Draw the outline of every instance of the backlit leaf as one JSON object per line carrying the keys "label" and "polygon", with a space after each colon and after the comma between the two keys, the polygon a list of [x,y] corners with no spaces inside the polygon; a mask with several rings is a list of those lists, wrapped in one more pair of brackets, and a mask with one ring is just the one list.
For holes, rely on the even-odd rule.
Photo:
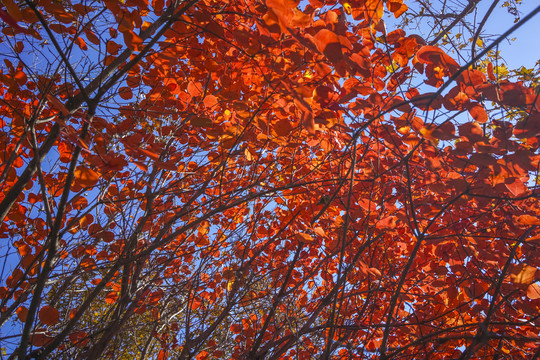
{"label": "backlit leaf", "polygon": [[533,283],[528,286],[527,293],[527,297],[533,300],[540,299],[540,285],[537,283]]}
{"label": "backlit leaf", "polygon": [[308,234],[304,233],[297,233],[296,232],[295,237],[298,242],[305,243],[310,243],[314,240],[312,236]]}
{"label": "backlit leaf", "polygon": [[78,166],[80,167],[77,167],[74,173],[75,180],[77,184],[83,187],[91,187],[95,185],[98,181],[99,179],[99,174],[95,171],[87,167],[83,166]]}
{"label": "backlit leaf", "polygon": [[529,285],[534,281],[537,268],[533,266],[530,266],[526,264],[521,264],[513,266],[510,272],[510,278],[513,283],[521,285]]}

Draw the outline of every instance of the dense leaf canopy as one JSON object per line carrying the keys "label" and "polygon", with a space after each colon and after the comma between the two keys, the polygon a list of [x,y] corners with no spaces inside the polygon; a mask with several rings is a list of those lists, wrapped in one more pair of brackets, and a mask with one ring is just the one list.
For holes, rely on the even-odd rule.
{"label": "dense leaf canopy", "polygon": [[[381,0],[95,0],[1,0],[0,67],[0,212],[3,262],[0,289],[0,336],[5,354],[18,359],[519,359],[540,357],[540,210],[538,180],[540,161],[540,105],[536,69],[522,69],[513,76],[502,64],[496,45],[540,11],[523,15],[502,37],[481,42],[482,28],[498,1],[469,28],[468,17],[480,1],[471,0],[456,13],[435,13],[425,1]],[[405,31],[428,17],[438,23],[436,32],[419,35]],[[454,35],[459,28],[470,31],[471,39]]]}

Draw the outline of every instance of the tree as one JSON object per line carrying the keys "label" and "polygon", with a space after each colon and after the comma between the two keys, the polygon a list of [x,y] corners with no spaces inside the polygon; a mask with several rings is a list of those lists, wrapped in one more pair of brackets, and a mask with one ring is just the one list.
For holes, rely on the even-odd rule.
{"label": "tree", "polygon": [[13,359],[113,359],[128,358],[151,359],[420,358],[529,358],[540,356],[539,328],[540,284],[538,187],[540,107],[535,80],[504,78],[488,56],[499,42],[540,11],[538,7],[500,37],[476,50],[459,52],[458,62],[437,44],[442,38],[429,39],[386,27],[385,16],[410,16],[402,0],[294,1],[142,0],[79,2],[2,0],[2,45],[5,58],[0,76],[2,136],[0,229],[4,244],[3,285],[0,295],[4,345]]}

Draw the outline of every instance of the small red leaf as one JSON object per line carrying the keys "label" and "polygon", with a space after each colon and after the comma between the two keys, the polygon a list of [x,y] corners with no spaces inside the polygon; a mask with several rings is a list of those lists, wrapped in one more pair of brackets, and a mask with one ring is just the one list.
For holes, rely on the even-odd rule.
{"label": "small red leaf", "polygon": [[118,91],[118,93],[121,98],[125,100],[128,100],[132,98],[133,96],[133,94],[131,88],[127,87],[121,87]]}
{"label": "small red leaf", "polygon": [[25,307],[23,306],[19,306],[21,307],[17,308],[16,313],[18,318],[21,322],[25,322],[28,314],[28,309]]}
{"label": "small red leaf", "polygon": [[487,70],[488,76],[491,81],[496,81],[496,78],[494,74],[494,68],[492,63],[490,61],[487,65]]}
{"label": "small red leaf", "polygon": [[49,306],[44,306],[44,307],[40,309],[38,314],[40,320],[43,324],[52,326],[58,323],[60,315],[58,310],[53,307]]}

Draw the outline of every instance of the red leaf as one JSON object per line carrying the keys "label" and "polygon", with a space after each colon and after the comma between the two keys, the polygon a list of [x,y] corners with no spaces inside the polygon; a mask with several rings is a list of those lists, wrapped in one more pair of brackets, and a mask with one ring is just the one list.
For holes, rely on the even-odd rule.
{"label": "red leaf", "polygon": [[46,94],[47,99],[53,106],[55,108],[58,110],[65,116],[69,115],[70,112],[67,109],[55,96],[49,93]]}
{"label": "red leaf", "polygon": [[160,360],[165,360],[167,357],[167,351],[163,349],[161,349],[159,353],[158,352],[158,356],[157,359]]}
{"label": "red leaf", "polygon": [[49,306],[44,306],[44,307],[40,309],[38,314],[40,320],[43,324],[52,326],[58,323],[60,315],[58,310],[56,308]]}
{"label": "red leaf", "polygon": [[513,132],[516,137],[521,139],[526,138],[532,138],[540,134],[540,113],[536,112],[520,120],[516,125]]}
{"label": "red leaf", "polygon": [[21,305],[18,309],[17,307],[16,313],[18,318],[21,322],[25,322],[27,318],[28,313],[28,309],[26,307],[22,306]]}
{"label": "red leaf", "polygon": [[476,121],[480,123],[484,123],[488,121],[488,117],[487,113],[482,105],[478,104],[473,104],[468,109],[469,113]]}
{"label": "red leaf", "polygon": [[132,98],[133,96],[133,94],[131,88],[127,87],[121,87],[118,91],[118,93],[121,98],[125,100],[128,100]]}
{"label": "red leaf", "polygon": [[7,24],[21,32],[26,34],[30,34],[28,30],[19,26],[17,22],[10,14],[5,11],[1,9],[0,10],[0,18],[6,22]]}
{"label": "red leaf", "polygon": [[454,138],[455,138],[455,128],[452,122],[448,121],[438,126],[438,127],[432,130],[431,135],[436,138],[440,140],[450,140]]}
{"label": "red leaf", "polygon": [[212,120],[209,118],[207,117],[195,116],[190,119],[190,124],[195,127],[209,128],[213,126],[214,125]]}
{"label": "red leaf", "polygon": [[69,335],[69,339],[76,347],[83,348],[87,345],[89,341],[87,333],[84,331],[75,331]]}
{"label": "red leaf", "polygon": [[415,93],[415,91],[409,91],[406,95],[411,97],[410,100],[413,105],[424,111],[429,110],[436,110],[441,108],[443,97],[432,92],[421,94],[423,95],[411,96]]}
{"label": "red leaf", "polygon": [[496,81],[496,78],[494,74],[494,68],[492,63],[490,61],[487,65],[487,70],[488,76],[491,81]]}
{"label": "red leaf", "polygon": [[29,342],[33,345],[37,347],[42,347],[50,343],[54,338],[46,335],[42,333],[35,333],[31,335],[30,340]]}
{"label": "red leaf", "polygon": [[273,126],[275,131],[278,136],[283,137],[289,135],[293,128],[291,125],[291,121],[287,119],[280,119]]}

